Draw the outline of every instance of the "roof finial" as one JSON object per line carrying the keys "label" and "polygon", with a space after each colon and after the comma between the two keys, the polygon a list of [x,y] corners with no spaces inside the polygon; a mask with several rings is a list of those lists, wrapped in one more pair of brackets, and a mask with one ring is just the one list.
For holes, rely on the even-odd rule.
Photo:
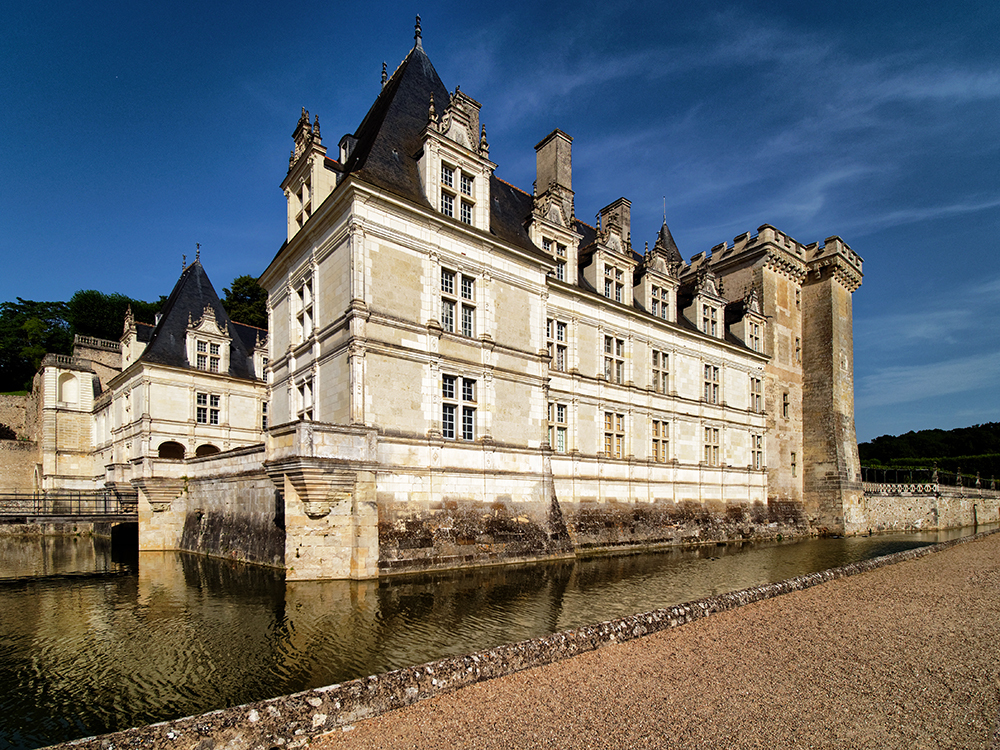
{"label": "roof finial", "polygon": [[196,262],[200,262],[200,243],[196,243]]}
{"label": "roof finial", "polygon": [[186,269],[187,265],[186,260],[186,254],[182,254],[182,272]]}
{"label": "roof finial", "polygon": [[318,115],[316,115],[313,126],[313,135],[314,139],[319,140],[321,139],[320,132],[320,125]]}
{"label": "roof finial", "polygon": [[479,148],[481,154],[488,156],[489,150],[489,145],[487,139],[485,124],[483,124],[482,127]]}
{"label": "roof finial", "polygon": [[665,194],[663,197],[663,221],[664,225],[666,223],[665,218]]}
{"label": "roof finial", "polygon": [[387,66],[384,60],[382,64],[381,85],[384,87],[387,81]]}
{"label": "roof finial", "polygon": [[420,17],[421,16],[417,15],[415,25],[415,48],[422,49],[422,39]]}
{"label": "roof finial", "polygon": [[428,123],[436,123],[436,111],[435,109],[433,92],[431,92],[430,97],[429,109],[428,114]]}

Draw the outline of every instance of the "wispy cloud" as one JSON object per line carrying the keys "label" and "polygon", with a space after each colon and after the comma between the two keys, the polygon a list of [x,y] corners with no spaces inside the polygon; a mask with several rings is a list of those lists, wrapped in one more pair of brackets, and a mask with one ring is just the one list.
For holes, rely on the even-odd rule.
{"label": "wispy cloud", "polygon": [[909,366],[900,366],[880,368],[858,379],[857,384],[856,411],[921,400],[939,398],[946,395],[987,388],[996,388],[1000,379],[1000,352],[993,352],[937,363],[921,363]]}

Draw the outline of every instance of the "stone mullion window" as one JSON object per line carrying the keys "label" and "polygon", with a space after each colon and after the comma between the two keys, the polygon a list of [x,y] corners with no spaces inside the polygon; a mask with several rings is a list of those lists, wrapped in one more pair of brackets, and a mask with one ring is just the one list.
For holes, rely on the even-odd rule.
{"label": "stone mullion window", "polygon": [[651,421],[651,438],[652,446],[651,458],[654,462],[663,463],[668,460],[669,450],[669,422],[655,419]]}
{"label": "stone mullion window", "polygon": [[719,466],[720,432],[719,428],[705,426],[704,429],[704,463],[709,466]]}
{"label": "stone mullion window", "polygon": [[208,425],[219,425],[221,412],[221,395],[202,392],[196,392],[196,423]]}
{"label": "stone mullion window", "polygon": [[441,213],[450,218],[456,218],[456,202],[458,205],[457,218],[469,225],[474,225],[475,205],[475,177],[458,167],[442,162],[441,167],[441,192],[440,207]]}
{"label": "stone mullion window", "polygon": [[763,449],[763,436],[759,434],[750,434],[751,452],[751,467],[756,470],[760,470],[764,468]]}
{"label": "stone mullion window", "polygon": [[711,404],[716,404],[720,403],[720,367],[708,364],[704,364],[704,401]]}
{"label": "stone mullion window", "polygon": [[609,458],[620,459],[624,457],[625,445],[625,415],[612,412],[604,412],[604,455]]}
{"label": "stone mullion window", "polygon": [[460,439],[466,441],[476,440],[477,384],[475,379],[446,374],[442,378],[442,412],[441,435],[447,439]]}
{"label": "stone mullion window", "polygon": [[750,411],[754,413],[763,413],[763,388],[762,379],[754,376],[750,376]]}
{"label": "stone mullion window", "polygon": [[446,268],[441,268],[441,325],[444,330],[451,333],[457,333],[470,338],[475,336],[475,278]]}
{"label": "stone mullion window", "polygon": [[652,364],[651,385],[653,390],[658,393],[665,394],[669,393],[669,358],[668,353],[653,349],[651,353]]}
{"label": "stone mullion window", "polygon": [[567,416],[568,410],[565,404],[550,402],[548,406],[548,418],[549,424],[548,428],[549,444],[551,448],[557,452],[564,453],[567,451],[567,437],[568,433]]}
{"label": "stone mullion window", "polygon": [[561,372],[567,371],[568,347],[568,324],[562,321],[549,318],[546,323],[547,348],[550,358],[549,368]]}
{"label": "stone mullion window", "polygon": [[621,384],[625,382],[625,344],[624,339],[620,339],[613,336],[604,335],[604,372],[605,380],[611,383]]}

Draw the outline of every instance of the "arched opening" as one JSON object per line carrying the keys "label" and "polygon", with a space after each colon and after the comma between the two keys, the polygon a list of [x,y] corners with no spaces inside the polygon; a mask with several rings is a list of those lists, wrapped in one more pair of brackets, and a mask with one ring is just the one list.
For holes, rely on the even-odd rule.
{"label": "arched opening", "polygon": [[76,403],[78,400],[78,381],[75,375],[71,373],[62,373],[58,379],[58,389],[57,400],[64,403]]}
{"label": "arched opening", "polygon": [[199,446],[196,450],[196,457],[203,457],[213,455],[218,453],[221,451],[216,446],[209,444],[204,444]]}
{"label": "arched opening", "polygon": [[168,459],[183,459],[185,455],[185,449],[183,445],[175,441],[167,441],[159,445],[158,452],[158,457]]}

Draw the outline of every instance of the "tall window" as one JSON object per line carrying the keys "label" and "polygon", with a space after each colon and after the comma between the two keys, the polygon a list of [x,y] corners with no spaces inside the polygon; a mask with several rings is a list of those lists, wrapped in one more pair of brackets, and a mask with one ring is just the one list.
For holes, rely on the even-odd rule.
{"label": "tall window", "polygon": [[795,340],[795,363],[801,363],[801,342],[800,338],[796,337]]}
{"label": "tall window", "polygon": [[605,265],[605,285],[604,296],[615,301],[622,302],[624,297],[624,274],[623,270],[609,265]]}
{"label": "tall window", "polygon": [[561,281],[566,281],[566,253],[567,249],[565,245],[557,242],[556,247],[557,264],[556,267],[556,278]]}
{"label": "tall window", "polygon": [[301,420],[313,420],[313,382],[312,378],[306,378],[298,387],[298,400],[299,404],[298,415]]}
{"label": "tall window", "polygon": [[797,474],[797,457],[796,452],[791,452],[791,459],[790,463],[791,469],[791,475],[796,478]]}
{"label": "tall window", "polygon": [[219,395],[200,392],[196,394],[196,422],[199,424],[218,425],[220,422],[220,410],[221,398]]}
{"label": "tall window", "polygon": [[761,328],[759,324],[755,323],[749,323],[749,342],[751,350],[755,352],[762,352],[761,332]]}
{"label": "tall window", "polygon": [[719,466],[719,429],[712,427],[704,427],[704,464],[711,466]]}
{"label": "tall window", "polygon": [[753,469],[758,470],[764,468],[763,453],[763,436],[758,434],[750,434],[751,450],[751,465]]}
{"label": "tall window", "polygon": [[605,336],[604,341],[605,365],[605,379],[609,382],[620,384],[624,382],[624,354],[625,348],[623,339],[619,339],[611,336]]}
{"label": "tall window", "polygon": [[440,205],[442,214],[452,218],[456,217],[456,202],[458,205],[458,217],[462,222],[470,225],[474,224],[474,177],[451,165],[441,164],[441,198]]}
{"label": "tall window", "polygon": [[716,338],[718,331],[717,309],[709,305],[702,304],[702,331]]}
{"label": "tall window", "polygon": [[450,332],[459,332],[464,336],[471,337],[475,335],[475,278],[447,269],[441,268],[441,291],[442,295],[441,318],[441,323],[444,330]]}
{"label": "tall window", "polygon": [[789,418],[790,405],[789,396],[788,392],[784,392],[782,396],[782,414],[783,418]]}
{"label": "tall window", "polygon": [[268,429],[268,407],[269,405],[267,401],[263,401],[262,406],[261,429],[265,431]]}
{"label": "tall window", "polygon": [[714,404],[719,404],[720,371],[719,367],[706,364],[704,367],[704,400],[709,403]]}
{"label": "tall window", "polygon": [[652,350],[652,388],[656,393],[668,393],[668,378],[669,380],[668,366],[669,362],[667,353],[656,350]]}
{"label": "tall window", "polygon": [[309,339],[312,334],[314,317],[313,312],[313,296],[312,279],[308,278],[296,291],[297,321],[297,327],[298,343],[301,343]]}
{"label": "tall window", "polygon": [[550,446],[556,451],[562,453],[566,452],[567,448],[567,408],[565,404],[555,403],[550,402],[548,406],[548,415],[549,425],[548,429],[549,441]]}
{"label": "tall window", "polygon": [[624,452],[624,427],[625,419],[623,414],[618,414],[611,412],[605,412],[604,416],[605,420],[605,447],[604,452],[607,457],[622,459]]}
{"label": "tall window", "polygon": [[762,380],[754,376],[750,376],[750,411],[754,413],[763,413],[763,403]]}
{"label": "tall window", "polygon": [[546,325],[547,347],[550,358],[550,368],[564,373],[567,368],[567,337],[568,327],[565,322],[549,318]]}
{"label": "tall window", "polygon": [[446,374],[442,376],[442,437],[454,440],[458,434],[462,440],[472,441],[476,436],[476,428],[477,380]]}
{"label": "tall window", "polygon": [[651,457],[653,461],[662,463],[668,461],[669,431],[669,422],[658,420],[652,420],[651,434],[652,442],[652,446]]}
{"label": "tall window", "polygon": [[653,286],[651,292],[651,306],[650,311],[653,316],[666,320],[669,318],[669,293],[667,289]]}

